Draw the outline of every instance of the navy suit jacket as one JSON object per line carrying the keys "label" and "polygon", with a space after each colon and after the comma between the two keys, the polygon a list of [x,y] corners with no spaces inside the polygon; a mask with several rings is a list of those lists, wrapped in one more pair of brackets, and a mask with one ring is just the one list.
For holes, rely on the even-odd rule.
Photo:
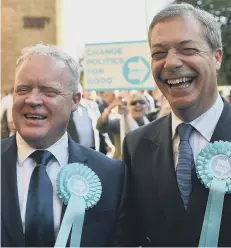
{"label": "navy suit jacket", "polygon": [[[134,240],[133,246],[198,246],[203,221],[208,197],[209,190],[205,188],[201,182],[196,178],[193,190],[189,201],[189,205],[185,213],[183,203],[178,188],[173,158],[172,138],[171,115],[168,115],[138,129],[128,134],[125,139],[124,144],[124,159],[130,171],[133,203],[133,222],[133,236]],[[219,238],[219,246],[227,246],[231,247],[231,194],[226,194],[225,196]],[[222,140],[231,142],[231,106],[225,102],[223,111],[212,136],[211,142]]]}
{"label": "navy suit jacket", "polygon": [[[85,216],[81,241],[81,247],[108,246],[124,246],[129,245],[129,231],[128,220],[127,181],[127,169],[122,161],[110,159],[104,155],[91,149],[86,148],[76,143],[69,137],[69,163],[77,162],[86,164],[90,168],[97,174],[101,181],[102,185],[102,195],[96,206],[86,211]],[[17,185],[16,163],[17,157],[17,148],[15,135],[7,139],[1,141],[2,148],[1,179],[1,246],[10,247],[21,247],[25,246],[23,228],[20,213]],[[64,214],[66,206],[63,206],[62,216]]]}

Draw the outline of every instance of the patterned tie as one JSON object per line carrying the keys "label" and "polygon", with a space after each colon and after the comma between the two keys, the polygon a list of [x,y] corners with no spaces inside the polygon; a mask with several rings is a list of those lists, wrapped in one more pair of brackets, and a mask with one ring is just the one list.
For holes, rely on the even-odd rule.
{"label": "patterned tie", "polygon": [[53,156],[49,151],[37,150],[29,156],[34,159],[37,165],[33,171],[30,181],[28,193],[27,204],[26,208],[25,229],[25,242],[27,247],[53,247],[55,242],[54,231],[53,205],[53,191],[52,184],[48,175],[46,171],[46,166]]}
{"label": "patterned tie", "polygon": [[178,162],[176,170],[176,175],[179,189],[184,205],[185,209],[187,209],[188,205],[189,198],[192,190],[192,176],[194,169],[194,161],[192,149],[189,143],[189,139],[192,129],[192,125],[183,123],[178,126],[178,133],[180,138]]}

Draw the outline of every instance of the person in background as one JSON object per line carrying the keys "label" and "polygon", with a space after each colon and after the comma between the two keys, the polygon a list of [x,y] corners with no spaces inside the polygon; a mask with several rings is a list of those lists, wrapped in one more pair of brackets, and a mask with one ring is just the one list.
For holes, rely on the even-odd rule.
{"label": "person in background", "polygon": [[[145,115],[147,105],[146,104],[146,100],[142,93],[136,90],[129,92],[129,95],[127,101],[119,95],[119,96],[115,98],[113,102],[106,108],[99,118],[97,122],[97,129],[101,132],[109,132],[113,134],[115,145],[115,149],[114,158],[121,158],[121,141],[126,133],[139,127],[149,123],[149,122]],[[118,109],[118,115],[111,115],[111,111],[117,107]],[[121,130],[121,118],[124,118],[123,125],[123,130]]]}
{"label": "person in background", "polygon": [[159,108],[151,112],[150,112],[146,115],[148,119],[150,122],[164,116],[168,115],[170,112],[170,107],[169,103],[162,93],[158,88],[155,92],[155,100],[158,102]]}
{"label": "person in background", "polygon": [[[223,54],[220,25],[214,16],[207,12],[188,4],[172,4],[159,12],[153,19],[150,25],[148,34],[150,49],[152,74],[157,85],[171,106],[171,113],[127,134],[124,140],[123,151],[123,159],[129,168],[131,180],[131,195],[133,210],[133,246],[198,247],[208,199],[209,191],[197,176],[195,163],[198,155],[210,142],[221,141],[231,142],[231,106],[218,95],[217,74],[221,66]],[[218,247],[231,247],[231,194],[225,194],[222,213],[221,225],[216,222],[220,226]]]}
{"label": "person in background", "polygon": [[228,103],[231,104],[231,89],[229,95],[228,94],[225,98]]}
{"label": "person in background", "polygon": [[15,133],[15,126],[13,122],[12,115],[12,111],[13,97],[12,92],[13,94],[13,89],[12,87],[9,94],[5,96],[1,99],[1,137],[2,139],[7,138]]}
{"label": "person in background", "polygon": [[110,91],[108,92],[103,92],[102,95],[102,100],[103,101],[99,102],[99,107],[100,113],[102,113],[106,107],[107,108],[114,100],[115,98],[115,94],[112,90],[110,93]]}
{"label": "person in background", "polygon": [[155,109],[155,103],[153,98],[152,95],[149,94],[147,90],[146,90],[142,91],[142,92],[145,98],[147,103],[146,114],[150,114],[149,113],[154,111]]}
{"label": "person in background", "polygon": [[91,148],[97,151],[100,151],[100,142],[105,142],[108,148],[107,151],[108,152],[112,151],[114,148],[107,134],[101,134],[96,128],[96,124],[100,114],[97,103],[93,101],[92,95],[90,93],[92,92],[87,92],[83,89],[81,85],[79,85],[79,90],[83,97],[78,105],[78,109],[71,114],[70,120],[68,125],[67,130],[71,137],[74,141],[89,148]]}
{"label": "person in background", "polygon": [[[13,120],[17,130],[16,134],[7,139],[1,141],[1,247],[54,247],[66,207],[61,199],[57,189],[57,176],[61,169],[66,168],[68,171],[68,164],[87,166],[98,176],[102,187],[102,194],[97,204],[85,212],[80,247],[129,246],[129,235],[130,229],[129,225],[127,185],[127,168],[123,162],[111,159],[101,153],[75,143],[67,133],[67,127],[71,113],[76,111],[82,95],[78,90],[79,82],[78,64],[66,53],[52,45],[38,44],[24,49],[16,64],[15,80],[13,98]],[[63,187],[70,190],[65,181]],[[80,235],[76,231],[73,235]],[[74,172],[79,175],[78,169]],[[68,173],[74,173],[70,169]]]}

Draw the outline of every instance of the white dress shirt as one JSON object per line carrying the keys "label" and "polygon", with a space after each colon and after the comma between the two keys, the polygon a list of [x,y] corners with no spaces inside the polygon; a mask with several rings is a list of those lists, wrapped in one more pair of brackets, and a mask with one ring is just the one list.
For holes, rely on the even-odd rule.
{"label": "white dress shirt", "polygon": [[[27,199],[30,180],[33,171],[36,166],[35,161],[28,156],[36,150],[36,149],[31,148],[22,138],[17,132],[16,137],[18,150],[17,165],[17,181],[19,200],[20,209],[22,222],[23,226],[23,230],[25,233],[25,219]],[[54,225],[55,235],[57,236],[59,230],[62,207],[62,202],[58,196],[57,192],[56,181],[57,176],[60,169],[68,163],[68,159],[69,155],[68,150],[68,136],[66,132],[57,142],[48,148],[46,150],[52,153],[55,158],[51,159],[47,166],[47,172],[53,186],[53,201],[54,221]]]}
{"label": "white dress shirt", "polygon": [[[215,104],[208,110],[200,116],[188,124],[191,124],[194,128],[192,131],[191,136],[190,134],[189,142],[192,148],[194,159],[195,162],[197,157],[197,156],[202,149],[205,148],[210,141],[218,121],[220,117],[223,110],[224,104],[219,94],[218,95]],[[179,136],[176,132],[177,126],[183,122],[171,111],[172,117],[172,132],[173,152],[174,160],[175,168],[176,168],[178,161],[178,151],[179,143],[180,141]]]}

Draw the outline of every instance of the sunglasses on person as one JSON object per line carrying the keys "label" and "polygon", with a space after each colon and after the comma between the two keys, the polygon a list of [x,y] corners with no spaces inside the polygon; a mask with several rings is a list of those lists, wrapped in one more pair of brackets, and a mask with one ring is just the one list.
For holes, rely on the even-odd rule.
{"label": "sunglasses on person", "polygon": [[139,103],[139,104],[143,105],[147,103],[143,100],[134,100],[136,101],[132,101],[131,100],[130,105],[134,106]]}

